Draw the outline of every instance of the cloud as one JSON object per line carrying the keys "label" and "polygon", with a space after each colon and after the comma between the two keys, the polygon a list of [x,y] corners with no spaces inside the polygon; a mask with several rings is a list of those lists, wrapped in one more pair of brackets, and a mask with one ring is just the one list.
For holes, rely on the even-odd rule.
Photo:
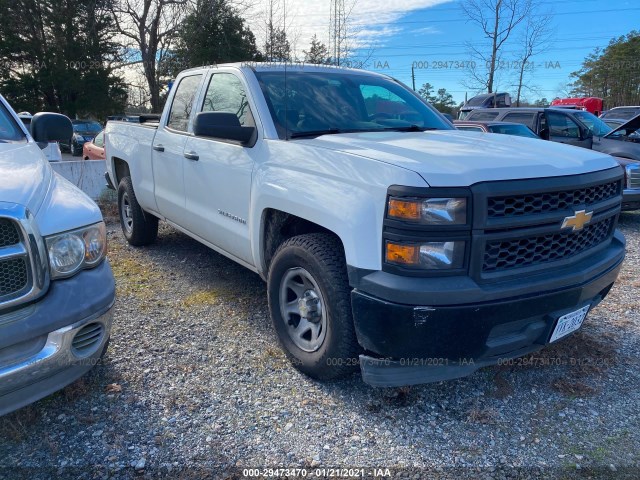
{"label": "cloud", "polygon": [[442,33],[442,31],[436,28],[437,27],[435,27],[429,26],[421,28],[412,30],[410,33],[417,35],[434,34],[438,34]]}
{"label": "cloud", "polygon": [[[354,44],[358,47],[367,48],[382,45],[385,39],[400,32],[401,28],[393,23],[412,12],[454,1],[447,0],[344,0],[346,10],[352,9],[348,20],[355,38]],[[325,44],[329,44],[330,0],[311,2],[307,0],[279,0],[276,18],[282,22],[282,16],[286,18],[287,33],[293,48],[302,57],[302,50],[307,49],[314,33]],[[261,0],[262,3],[255,5],[247,14],[249,25],[256,34],[259,47],[264,44],[267,0]],[[427,27],[420,29],[422,34],[439,32],[434,28]]]}

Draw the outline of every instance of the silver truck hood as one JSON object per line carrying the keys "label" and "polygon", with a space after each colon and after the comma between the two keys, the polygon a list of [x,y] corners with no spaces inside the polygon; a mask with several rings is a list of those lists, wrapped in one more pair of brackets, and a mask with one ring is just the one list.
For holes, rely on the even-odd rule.
{"label": "silver truck hood", "polygon": [[27,207],[33,213],[37,212],[50,186],[52,171],[50,165],[45,161],[42,153],[37,144],[31,142],[18,144],[6,143],[0,143],[0,193],[0,202],[6,202],[17,203]]}
{"label": "silver truck hood", "polygon": [[579,174],[616,167],[618,163],[609,155],[585,149],[542,140],[490,133],[461,132],[452,130],[421,132],[374,132],[325,135],[312,139],[296,140],[315,147],[344,152],[370,158],[418,172],[430,186],[466,186],[485,181],[561,176]]}

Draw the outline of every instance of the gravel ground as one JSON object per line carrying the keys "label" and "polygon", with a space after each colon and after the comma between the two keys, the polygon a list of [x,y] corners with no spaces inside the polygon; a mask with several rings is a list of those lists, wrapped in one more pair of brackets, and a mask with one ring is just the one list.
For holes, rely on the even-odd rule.
{"label": "gravel ground", "polygon": [[521,363],[483,369],[464,379],[404,389],[375,389],[363,384],[358,375],[344,381],[322,384],[306,378],[290,366],[279,349],[268,316],[265,285],[259,277],[163,224],[157,244],[141,250],[127,246],[116,223],[109,224],[110,256],[117,280],[116,321],[107,358],[92,373],[60,392],[0,420],[0,478],[244,478],[242,468],[306,468],[308,475],[323,467],[365,467],[364,476],[370,479],[373,468],[390,468],[391,478],[640,478],[640,429],[638,411],[640,403],[640,306],[636,294],[638,287],[640,213],[622,214],[621,227],[628,239],[628,257],[618,282],[605,302],[590,314],[580,332]]}

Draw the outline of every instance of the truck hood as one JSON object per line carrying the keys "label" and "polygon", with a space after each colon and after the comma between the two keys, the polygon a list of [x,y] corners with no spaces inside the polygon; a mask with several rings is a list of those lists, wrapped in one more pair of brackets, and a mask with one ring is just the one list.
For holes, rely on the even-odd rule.
{"label": "truck hood", "polygon": [[395,165],[418,173],[431,186],[466,186],[485,181],[562,176],[586,173],[616,167],[618,163],[609,155],[585,149],[542,140],[506,135],[456,131],[452,129],[422,132],[373,132],[324,135],[313,139],[295,140],[315,147],[344,152]]}
{"label": "truck hood", "polygon": [[37,212],[49,188],[52,172],[48,163],[44,159],[42,152],[36,143],[31,142],[27,143],[0,143],[0,202],[6,202],[17,203],[27,207],[32,212]]}
{"label": "truck hood", "polygon": [[640,115],[638,115],[628,121],[628,122],[624,123],[617,128],[606,134],[603,138],[611,138],[615,132],[624,131],[625,135],[629,135],[640,128]]}

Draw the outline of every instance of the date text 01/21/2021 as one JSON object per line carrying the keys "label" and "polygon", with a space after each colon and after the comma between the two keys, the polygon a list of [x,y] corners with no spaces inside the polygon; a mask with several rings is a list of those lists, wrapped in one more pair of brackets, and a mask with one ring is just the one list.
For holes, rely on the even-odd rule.
{"label": "date text 01/21/2021", "polygon": [[242,474],[244,478],[278,478],[282,477],[291,478],[365,478],[389,478],[392,474],[390,468],[321,468],[312,469],[298,468],[249,468],[243,469]]}

